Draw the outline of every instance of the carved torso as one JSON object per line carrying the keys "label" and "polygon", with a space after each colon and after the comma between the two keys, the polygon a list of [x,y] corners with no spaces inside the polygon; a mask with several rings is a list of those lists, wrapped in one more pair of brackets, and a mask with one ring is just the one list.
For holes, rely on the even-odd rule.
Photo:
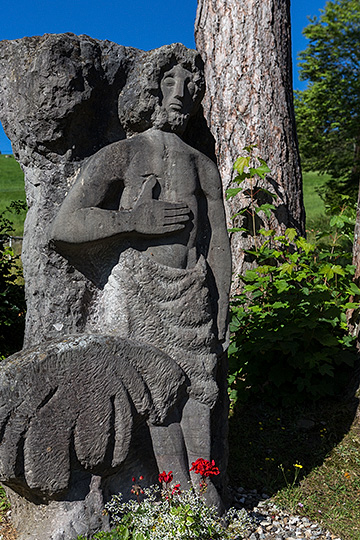
{"label": "carved torso", "polygon": [[198,257],[196,253],[196,241],[198,230],[198,199],[201,195],[197,169],[197,153],[174,134],[163,132],[159,130],[150,130],[144,134],[137,136],[141,141],[142,151],[135,154],[132,158],[124,178],[124,187],[120,201],[120,209],[132,209],[137,201],[142,188],[147,179],[153,175],[157,178],[157,183],[151,196],[156,199],[176,203],[184,203],[190,208],[190,219],[183,230],[161,238],[137,238],[134,242],[133,247],[142,251],[151,258],[162,264],[177,268],[189,268],[195,265]]}

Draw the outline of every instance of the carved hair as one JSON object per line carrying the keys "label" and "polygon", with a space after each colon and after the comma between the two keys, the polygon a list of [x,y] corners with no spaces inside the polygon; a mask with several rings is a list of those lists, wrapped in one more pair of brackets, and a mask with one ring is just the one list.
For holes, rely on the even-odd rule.
{"label": "carved hair", "polygon": [[127,83],[120,94],[118,104],[119,119],[123,127],[129,134],[142,132],[154,126],[161,127],[167,122],[160,109],[162,97],[160,83],[164,73],[172,69],[175,65],[179,65],[193,74],[193,80],[196,86],[195,93],[193,98],[194,106],[191,115],[195,114],[204,94],[205,86],[203,68],[203,63],[199,54],[195,51],[187,48],[179,42],[146,52],[130,73]]}

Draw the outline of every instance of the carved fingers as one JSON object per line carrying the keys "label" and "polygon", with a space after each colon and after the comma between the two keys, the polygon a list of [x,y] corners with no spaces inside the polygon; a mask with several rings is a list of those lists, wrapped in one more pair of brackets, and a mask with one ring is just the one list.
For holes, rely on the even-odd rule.
{"label": "carved fingers", "polygon": [[132,212],[131,221],[132,227],[134,231],[142,234],[161,235],[181,230],[185,227],[186,222],[190,219],[190,208],[184,203],[173,203],[151,199],[144,202],[138,203],[134,208]]}
{"label": "carved fingers", "polygon": [[182,203],[167,203],[164,205],[163,214],[164,226],[173,225],[175,224],[180,225],[180,229],[184,227],[183,223],[186,223],[189,219],[190,209],[186,204]]}

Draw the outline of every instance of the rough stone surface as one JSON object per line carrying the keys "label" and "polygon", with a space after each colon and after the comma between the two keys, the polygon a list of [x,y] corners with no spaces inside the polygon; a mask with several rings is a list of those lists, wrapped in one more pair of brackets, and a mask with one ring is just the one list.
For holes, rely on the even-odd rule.
{"label": "rough stone surface", "polygon": [[[213,143],[199,105],[205,88],[200,56],[177,43],[147,53],[71,33],[0,42],[0,118],[13,145],[14,154],[24,169],[29,210],[25,226],[23,259],[28,309],[24,350],[0,365],[1,477],[15,503],[13,516],[23,538],[67,540],[78,534],[90,534],[107,524],[101,516],[102,504],[115,492],[129,493],[131,477],[141,474],[151,483],[159,470],[174,470],[174,478],[187,486],[190,463],[199,457],[216,459],[223,473],[217,480],[221,492],[226,466],[227,397],[225,388],[228,299],[231,269],[220,178],[213,160]],[[211,483],[207,492],[208,501],[221,506],[219,492]]]}
{"label": "rough stone surface", "polygon": [[[139,77],[143,71],[144,81],[149,74],[143,70],[150,53],[83,36],[60,34],[0,42],[0,120],[12,144],[14,154],[24,171],[27,201],[29,208],[25,224],[22,258],[26,285],[27,319],[24,346],[29,346],[50,338],[84,331],[96,289],[91,281],[87,279],[49,246],[49,234],[50,226],[65,196],[87,158],[110,143],[127,137],[118,117],[118,97],[126,82],[129,89],[125,98],[129,102],[133,87],[139,86]],[[182,138],[213,157],[213,146],[211,137],[200,110],[191,120]],[[140,129],[147,128],[145,120]],[[151,61],[148,71],[153,70]]]}
{"label": "rough stone surface", "polygon": [[[156,481],[156,464],[145,419],[149,419],[153,424],[160,424],[184,400],[186,385],[185,376],[175,362],[165,354],[151,346],[141,345],[116,336],[109,337],[85,335],[50,341],[11,356],[5,361],[0,374],[1,399],[0,406],[2,442],[0,449],[0,479],[8,486],[13,508],[14,524],[25,538],[46,538],[57,539],[74,538],[78,534],[91,534],[107,523],[102,516],[103,503],[113,494],[122,491],[126,499],[131,489],[131,477],[138,475],[139,469],[150,483]],[[22,506],[23,497],[16,496],[14,490],[28,499]]]}

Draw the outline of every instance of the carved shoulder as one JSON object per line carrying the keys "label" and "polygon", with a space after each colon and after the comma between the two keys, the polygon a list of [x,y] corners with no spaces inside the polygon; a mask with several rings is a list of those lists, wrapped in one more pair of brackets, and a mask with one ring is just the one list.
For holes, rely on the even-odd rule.
{"label": "carved shoulder", "polygon": [[218,169],[215,163],[209,158],[196,150],[199,175],[199,179],[202,191],[203,191],[206,197],[212,200],[217,200],[222,199],[222,186],[220,177]]}

